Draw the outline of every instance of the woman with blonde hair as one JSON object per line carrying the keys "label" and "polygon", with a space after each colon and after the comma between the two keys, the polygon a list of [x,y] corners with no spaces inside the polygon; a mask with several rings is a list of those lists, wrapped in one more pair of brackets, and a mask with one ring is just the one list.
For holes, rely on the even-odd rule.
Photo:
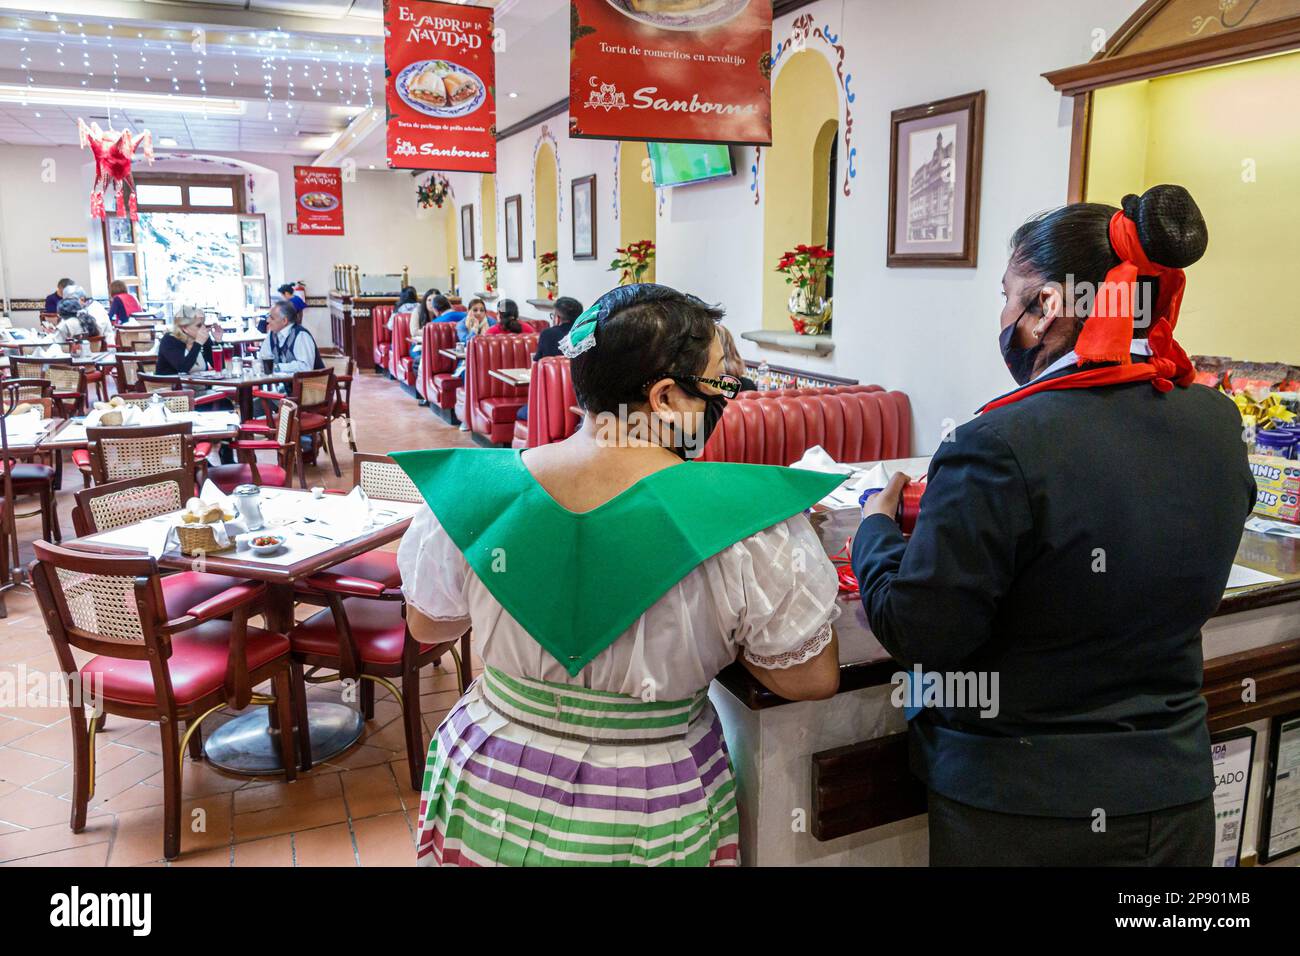
{"label": "woman with blonde hair", "polygon": [[213,368],[212,340],[221,341],[222,330],[219,324],[209,330],[204,311],[196,306],[182,305],[176,309],[171,328],[163,337],[159,344],[156,373],[160,375],[179,375]]}

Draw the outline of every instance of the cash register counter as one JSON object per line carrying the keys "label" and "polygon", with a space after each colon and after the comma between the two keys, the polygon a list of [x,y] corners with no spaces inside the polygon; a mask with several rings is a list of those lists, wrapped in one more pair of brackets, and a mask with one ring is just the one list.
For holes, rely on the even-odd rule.
{"label": "cash register counter", "polygon": [[[723,723],[738,782],[742,861],[747,865],[927,865],[928,855],[924,788],[907,770],[906,719],[891,701],[894,675],[901,670],[872,634],[859,599],[844,596],[836,627],[839,643],[841,685],[836,697],[822,701],[787,702],[766,689],[738,664],[726,669],[714,683],[709,695]],[[1269,718],[1300,709],[1300,540],[1245,531],[1235,563],[1278,577],[1279,581],[1229,590],[1203,632],[1205,684],[1211,734],[1254,723],[1259,734],[1247,814],[1258,821]],[[859,524],[857,508],[812,516],[828,554],[840,552]],[[887,463],[914,476],[925,473],[928,458]],[[1254,855],[1250,833],[1242,849],[1243,863]],[[1245,680],[1253,681],[1254,699],[1243,701]]]}

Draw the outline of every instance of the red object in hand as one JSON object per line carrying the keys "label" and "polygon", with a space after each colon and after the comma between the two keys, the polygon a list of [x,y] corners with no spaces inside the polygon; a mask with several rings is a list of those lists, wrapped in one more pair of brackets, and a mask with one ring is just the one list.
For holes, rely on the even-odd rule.
{"label": "red object in hand", "polygon": [[919,514],[922,498],[926,489],[926,479],[911,482],[903,489],[898,516],[898,524],[903,533],[909,535],[914,531]]}

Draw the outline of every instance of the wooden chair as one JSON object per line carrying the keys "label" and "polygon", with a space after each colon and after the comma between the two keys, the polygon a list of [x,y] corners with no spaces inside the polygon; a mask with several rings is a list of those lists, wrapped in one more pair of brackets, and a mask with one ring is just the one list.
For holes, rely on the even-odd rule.
{"label": "wooden chair", "polygon": [[[174,614],[166,599],[156,562],[152,558],[88,554],[37,542],[32,579],[61,670],[66,676],[73,743],[73,788],[70,826],[74,833],[83,831],[94,786],[95,737],[105,714],[158,722],[162,744],[164,807],[163,854],[173,860],[180,853],[183,756],[203,719],[225,706],[242,709],[252,703],[273,706],[286,780],[296,779],[292,725],[295,710],[288,666],[289,644],[284,635],[248,626],[248,618],[265,594],[265,585],[233,582],[220,595]],[[255,695],[251,688],[270,679],[275,696]],[[103,710],[87,719],[85,703],[88,692]],[[78,669],[73,648],[96,655]]]}
{"label": "wooden chair", "polygon": [[348,357],[345,373],[335,375],[336,389],[336,394],[334,407],[331,413],[331,419],[343,421],[350,450],[355,453],[357,449],[353,422],[350,415],[351,403],[351,389],[355,376],[356,366],[355,359]]}
{"label": "wooden chair", "polygon": [[147,352],[152,346],[154,339],[154,332],[153,328],[135,329],[120,328],[116,329],[116,349],[120,352],[137,352],[142,351]]}
{"label": "wooden chair", "polygon": [[[249,430],[241,426],[240,437],[231,444],[239,463],[210,466],[206,475],[227,495],[243,483],[287,488],[291,483],[295,465],[301,487],[307,488],[299,441],[297,404],[283,399],[279,404],[276,422],[276,431],[272,437],[260,430]],[[260,450],[274,450],[277,454],[276,465],[257,463],[256,453]]]}
{"label": "wooden chair", "polygon": [[[48,456],[36,456],[35,460],[12,460],[12,470],[9,475],[14,497],[35,496],[38,500],[38,510],[42,523],[42,539],[49,541],[61,541],[61,532],[55,494],[59,478],[58,461],[50,462]],[[53,384],[44,379],[7,379],[0,382],[0,414],[7,415],[21,403],[41,406],[43,419],[51,417],[51,412],[58,407],[53,394]],[[7,471],[10,465],[0,459],[0,473]],[[13,517],[28,517],[31,515],[15,513]]]}
{"label": "wooden chair", "polygon": [[152,374],[156,367],[157,355],[149,355],[123,354],[119,351],[116,358],[117,391],[121,394],[146,391],[144,384],[140,377],[141,373]]}
{"label": "wooden chair", "polygon": [[[315,436],[312,452],[313,463],[322,441],[328,451],[336,477],[342,477],[333,445],[331,427],[335,406],[336,381],[333,369],[322,369],[295,373],[288,395],[259,389],[253,391],[254,396],[262,399],[269,408],[288,398],[298,405],[299,432],[301,436]],[[267,419],[255,419],[247,423],[253,431],[269,431]]]}
{"label": "wooden chair", "polygon": [[60,417],[69,417],[84,414],[87,406],[88,385],[85,368],[81,366],[58,364],[47,365],[45,377],[54,385],[54,396]]}
{"label": "wooden chair", "polygon": [[[180,381],[180,376],[166,376],[143,371],[138,375],[147,393],[162,392],[172,392],[184,388]],[[203,406],[229,401],[233,402],[234,394],[232,390],[214,389],[200,393],[190,390],[194,397],[193,404],[196,408]]]}
{"label": "wooden chair", "polygon": [[87,429],[88,446],[91,474],[95,485],[135,478],[151,476],[178,470],[194,473],[195,463],[192,436],[193,426],[191,422],[180,422],[154,426],[96,427]]}
{"label": "wooden chair", "polygon": [[[157,393],[169,412],[185,413],[194,411],[194,392],[186,390]],[[95,482],[91,464],[89,448],[72,450],[71,455],[73,463],[81,473],[84,487],[91,487]],[[120,396],[126,405],[143,409],[149,407],[153,402],[153,394],[147,395],[136,393]],[[212,443],[207,441],[195,441],[193,445],[193,455],[197,466],[212,453]]]}

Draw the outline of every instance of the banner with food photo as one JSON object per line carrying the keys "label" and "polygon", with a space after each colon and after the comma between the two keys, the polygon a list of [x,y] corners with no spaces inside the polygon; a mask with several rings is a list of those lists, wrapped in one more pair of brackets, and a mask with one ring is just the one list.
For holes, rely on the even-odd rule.
{"label": "banner with food photo", "polygon": [[314,235],[344,235],[342,184],[341,169],[336,167],[294,166],[296,221],[295,233]]}
{"label": "banner with food photo", "polygon": [[423,169],[493,173],[496,165],[495,68],[493,42],[493,11],[487,7],[422,0],[385,0],[385,48],[387,120],[387,163],[390,168]]}
{"label": "banner with food photo", "polygon": [[570,136],[582,138],[771,145],[771,66],[772,4],[764,0],[573,0],[571,21]]}

